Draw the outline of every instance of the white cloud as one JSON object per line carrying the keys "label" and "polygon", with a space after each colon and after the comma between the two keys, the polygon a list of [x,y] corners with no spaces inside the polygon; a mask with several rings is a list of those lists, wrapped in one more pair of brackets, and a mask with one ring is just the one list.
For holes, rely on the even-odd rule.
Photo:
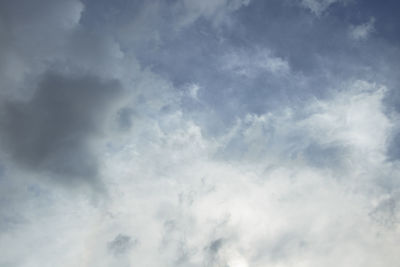
{"label": "white cloud", "polygon": [[290,70],[290,67],[287,61],[279,57],[273,55],[273,53],[266,49],[255,49],[255,51],[233,51],[223,56],[221,61],[222,69],[236,74],[244,76],[248,78],[253,78],[257,76],[262,74],[269,73],[279,76],[287,74]]}
{"label": "white cloud", "polygon": [[194,83],[193,83],[189,85],[188,84],[187,91],[188,89],[188,94],[191,98],[196,99],[198,99],[198,93],[200,89],[200,86],[198,84]]}
{"label": "white cloud", "polygon": [[316,15],[319,16],[323,14],[323,12],[327,10],[332,4],[337,3],[347,4],[346,3],[350,1],[348,0],[302,0],[301,3],[304,7],[308,9]]}
{"label": "white cloud", "polygon": [[367,39],[370,35],[375,29],[374,27],[375,19],[373,18],[372,17],[369,21],[363,24],[358,25],[354,25],[350,27],[350,37],[355,40],[363,40]]}
{"label": "white cloud", "polygon": [[[338,92],[333,100],[311,102],[305,108],[305,116],[299,118],[295,111],[265,114],[261,116],[248,115],[227,139],[234,140],[242,139],[248,150],[242,159],[233,161],[213,160],[212,155],[224,146],[224,142],[206,139],[194,124],[180,122],[181,128],[174,127],[169,130],[157,130],[157,123],[153,125],[156,136],[147,141],[146,150],[125,151],[125,164],[119,159],[108,158],[108,171],[123,182],[115,182],[113,197],[117,221],[134,223],[140,233],[141,247],[132,258],[156,267],[160,260],[170,267],[178,262],[187,266],[194,266],[234,264],[238,266],[290,266],[294,263],[304,266],[330,266],[358,264],[373,266],[377,264],[396,266],[395,252],[391,244],[397,240],[394,230],[387,230],[368,215],[384,193],[376,187],[377,172],[399,172],[384,161],[383,141],[390,130],[390,123],[381,106],[384,91],[378,86],[360,81],[348,84],[350,91]],[[346,146],[349,152],[339,156],[347,157],[351,163],[343,170],[330,170],[312,167],[300,156],[292,159],[290,154],[299,149],[302,153],[304,143],[316,143],[320,145],[330,143]],[[176,125],[182,117],[178,114],[164,118]],[[296,140],[290,140],[298,132],[305,140],[296,146]],[[161,244],[163,252],[155,260],[154,255],[157,244]],[[217,240],[221,240],[210,251],[209,247]],[[376,131],[369,130],[376,125]]]}
{"label": "white cloud", "polygon": [[[61,262],[63,266],[129,266],[134,265],[161,266],[215,266],[226,265],[239,267],[248,266],[319,266],[376,265],[397,266],[395,243],[399,242],[397,228],[387,229],[369,215],[385,198],[386,193],[374,184],[380,175],[399,172],[398,168],[384,161],[384,141],[391,128],[390,120],[382,111],[382,101],[385,91],[383,87],[362,81],[347,83],[348,90],[339,91],[331,100],[312,101],[300,109],[291,109],[259,115],[249,115],[238,123],[227,136],[216,139],[204,137],[196,123],[186,120],[179,110],[153,118],[148,118],[149,111],[139,113],[129,134],[122,138],[115,136],[108,139],[118,151],[102,151],[103,173],[107,178],[108,200],[94,206],[84,197],[77,197],[73,202],[69,201],[69,193],[40,184],[40,198],[29,197],[29,206],[24,206],[24,216],[28,221],[2,237],[0,242],[8,244],[2,252],[2,261],[17,266],[52,266]],[[303,156],[306,145],[312,143],[322,146],[328,144],[346,147],[347,151],[339,156],[350,162],[343,170],[311,166]],[[108,244],[120,234],[131,237],[138,242],[128,251],[116,255],[108,250]],[[232,142],[242,142],[247,149],[240,159],[226,160],[214,158],[219,149],[228,149]],[[157,110],[158,104],[149,108]],[[300,142],[293,137],[303,138]]]}

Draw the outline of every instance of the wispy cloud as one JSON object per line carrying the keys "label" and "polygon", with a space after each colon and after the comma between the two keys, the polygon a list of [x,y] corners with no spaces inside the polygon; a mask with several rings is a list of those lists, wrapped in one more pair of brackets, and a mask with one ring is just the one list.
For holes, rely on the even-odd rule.
{"label": "wispy cloud", "polygon": [[376,19],[372,18],[367,22],[359,25],[351,26],[350,31],[350,37],[356,40],[364,40],[369,37],[370,34],[375,30],[374,26],[375,20]]}

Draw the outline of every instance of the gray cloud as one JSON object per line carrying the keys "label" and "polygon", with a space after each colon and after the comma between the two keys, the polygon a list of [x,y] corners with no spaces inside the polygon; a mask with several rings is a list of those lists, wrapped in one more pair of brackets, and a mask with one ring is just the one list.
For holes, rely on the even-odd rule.
{"label": "gray cloud", "polygon": [[218,239],[217,239],[211,242],[211,243],[208,248],[211,253],[213,254],[218,252],[223,245],[224,244],[224,240],[220,238]]}
{"label": "gray cloud", "polygon": [[132,127],[133,123],[133,118],[132,118],[135,112],[134,111],[134,110],[128,107],[127,107],[120,109],[118,112],[118,125],[121,130],[128,130]]}
{"label": "gray cloud", "polygon": [[98,175],[98,164],[95,153],[91,149],[92,145],[91,140],[101,133],[103,124],[108,114],[109,109],[116,97],[122,91],[117,81],[104,81],[94,76],[66,76],[61,74],[47,73],[39,84],[32,98],[27,101],[6,101],[2,104],[1,129],[0,135],[3,147],[18,164],[31,170],[49,172],[55,176],[54,180],[67,184],[72,184],[82,182],[93,182]]}
{"label": "gray cloud", "polygon": [[108,243],[108,249],[116,256],[118,256],[126,253],[136,245],[138,241],[136,239],[132,239],[129,235],[122,234],[118,234],[113,240]]}

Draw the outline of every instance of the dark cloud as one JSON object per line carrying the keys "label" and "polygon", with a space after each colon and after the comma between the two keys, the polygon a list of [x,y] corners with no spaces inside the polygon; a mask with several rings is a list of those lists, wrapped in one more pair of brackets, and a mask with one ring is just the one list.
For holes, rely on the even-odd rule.
{"label": "dark cloud", "polygon": [[0,232],[4,232],[12,230],[18,226],[24,223],[26,223],[26,220],[22,215],[18,214],[5,214],[1,216],[0,217]]}
{"label": "dark cloud", "polygon": [[229,266],[224,258],[224,249],[227,244],[227,240],[223,238],[217,238],[212,240],[211,240],[207,246],[204,249],[206,253],[204,255],[205,266],[225,266],[221,264],[226,264],[226,266]]}
{"label": "dark cloud", "polygon": [[108,248],[110,252],[117,256],[125,253],[129,251],[133,247],[137,244],[137,240],[136,239],[132,239],[129,235],[122,234],[118,234],[113,240],[108,243]]}
{"label": "dark cloud", "polygon": [[391,138],[388,143],[387,150],[388,159],[391,160],[399,160],[400,158],[400,133],[395,133]]}
{"label": "dark cloud", "polygon": [[126,107],[121,109],[118,112],[118,125],[121,130],[128,130],[132,127],[133,123],[133,118],[132,118],[135,112],[132,108]]}
{"label": "dark cloud", "polygon": [[211,243],[208,248],[211,253],[213,254],[218,253],[219,249],[223,246],[224,240],[220,238],[218,239],[217,239],[211,242]]}
{"label": "dark cloud", "polygon": [[92,183],[98,175],[98,164],[95,153],[91,149],[91,139],[100,133],[101,128],[113,101],[122,89],[116,81],[104,81],[94,76],[69,77],[64,75],[47,73],[39,84],[32,98],[28,102],[7,101],[1,105],[1,130],[0,135],[2,144],[5,150],[17,164],[32,170],[49,172],[55,176],[57,180],[63,183],[70,184],[83,181]]}

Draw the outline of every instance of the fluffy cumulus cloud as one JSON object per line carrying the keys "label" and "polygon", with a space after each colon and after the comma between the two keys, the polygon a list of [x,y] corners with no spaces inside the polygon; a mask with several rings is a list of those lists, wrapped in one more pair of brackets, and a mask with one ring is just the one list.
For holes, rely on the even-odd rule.
{"label": "fluffy cumulus cloud", "polygon": [[393,70],[398,69],[398,18],[388,13],[376,12],[369,1],[236,1],[52,1],[42,0],[34,2],[21,0],[0,2],[0,123],[0,266],[66,266],[186,266],[190,267],[313,266],[398,266],[398,254],[400,209],[399,116],[399,81]]}

